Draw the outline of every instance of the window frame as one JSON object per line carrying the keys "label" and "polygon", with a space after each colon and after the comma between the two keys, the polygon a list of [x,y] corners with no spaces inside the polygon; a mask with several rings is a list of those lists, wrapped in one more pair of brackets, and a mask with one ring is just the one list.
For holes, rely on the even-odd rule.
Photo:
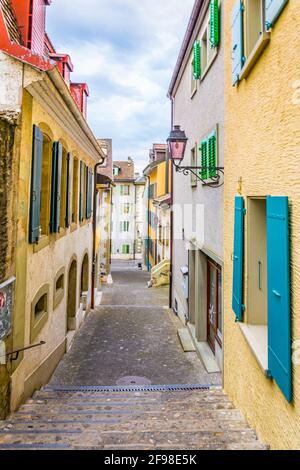
{"label": "window frame", "polygon": [[[30,338],[30,342],[33,343],[40,333],[46,324],[48,320],[49,316],[49,295],[50,291],[49,284],[44,284],[38,291],[33,299],[31,303],[31,315]],[[42,312],[38,318],[35,314],[36,306],[45,295],[46,297],[46,310]]]}

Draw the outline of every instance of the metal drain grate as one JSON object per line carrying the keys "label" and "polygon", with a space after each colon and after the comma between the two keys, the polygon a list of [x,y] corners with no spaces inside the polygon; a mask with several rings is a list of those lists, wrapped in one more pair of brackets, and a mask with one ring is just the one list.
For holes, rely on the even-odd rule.
{"label": "metal drain grate", "polygon": [[221,387],[208,385],[192,384],[179,384],[175,385],[153,385],[131,386],[66,386],[48,387],[44,389],[44,391],[67,392],[144,392],[167,391],[184,391],[199,390],[206,391],[216,389],[221,389]]}

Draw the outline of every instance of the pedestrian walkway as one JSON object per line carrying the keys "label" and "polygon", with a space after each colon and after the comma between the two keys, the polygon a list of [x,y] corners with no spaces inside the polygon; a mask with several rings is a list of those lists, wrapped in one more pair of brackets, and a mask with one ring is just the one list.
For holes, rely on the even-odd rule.
{"label": "pedestrian walkway", "polygon": [[207,374],[196,353],[184,353],[177,337],[178,320],[168,308],[168,289],[147,289],[148,274],[139,270],[136,263],[125,264],[115,263],[113,273],[114,285],[105,287],[101,308],[91,313],[75,340],[73,347],[61,363],[48,386],[40,391],[5,422],[0,423],[0,450],[15,449],[127,449],[170,449],[179,450],[212,449],[265,449],[238,410],[234,408],[220,387],[220,374]]}
{"label": "pedestrian walkway", "polygon": [[138,377],[139,383],[158,384],[186,384],[190,383],[211,384],[221,384],[221,374],[208,374],[196,353],[184,353],[177,335],[177,328],[183,326],[173,313],[168,308],[168,287],[160,288],[148,288],[149,273],[139,270],[137,262],[113,262],[112,274],[114,285],[104,287],[102,305],[95,312],[91,313],[78,335],[70,352],[61,363],[53,377],[50,385],[115,385],[123,381],[125,377]]}

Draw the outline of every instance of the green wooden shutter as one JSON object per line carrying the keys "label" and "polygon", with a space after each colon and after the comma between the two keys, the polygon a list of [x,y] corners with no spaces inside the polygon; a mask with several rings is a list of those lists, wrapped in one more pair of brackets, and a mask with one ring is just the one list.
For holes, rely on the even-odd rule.
{"label": "green wooden shutter", "polygon": [[69,152],[67,159],[67,185],[66,192],[67,190],[66,210],[66,228],[70,227],[71,219],[71,214],[72,194],[72,190],[73,170],[73,159],[71,154]]}
{"label": "green wooden shutter", "polygon": [[243,303],[243,292],[244,270],[244,220],[245,216],[244,199],[240,196],[235,197],[235,207],[234,230],[234,243],[233,266],[233,278],[232,301],[232,308],[236,315],[236,319],[239,323],[243,321],[244,304]]}
{"label": "green wooden shutter", "polygon": [[81,161],[80,164],[80,184],[79,203],[79,221],[82,222],[84,218],[84,174],[85,166],[84,162]]}
{"label": "green wooden shutter", "polygon": [[210,39],[211,47],[214,48],[218,47],[220,39],[220,30],[219,13],[219,9],[218,0],[211,0],[210,5]]}
{"label": "green wooden shutter", "polygon": [[208,138],[208,156],[209,176],[211,178],[216,177],[217,171],[216,173],[217,159],[217,135],[215,130]]}
{"label": "green wooden shutter", "polygon": [[201,158],[201,165],[200,165],[202,168],[200,172],[200,176],[202,180],[204,180],[208,178],[208,142],[207,140],[203,140],[200,145],[200,149],[199,147]]}
{"label": "green wooden shutter", "polygon": [[268,286],[268,363],[269,375],[274,379],[288,401],[292,403],[292,366],[291,353],[292,349],[290,295],[291,291],[290,284],[290,253],[289,230],[289,210],[287,197],[267,197],[267,242]]}
{"label": "green wooden shutter", "polygon": [[200,79],[201,75],[201,45],[199,40],[196,40],[194,44],[193,50],[194,54],[193,63],[193,71],[194,79],[196,80]]}
{"label": "green wooden shutter", "polygon": [[52,167],[52,180],[51,203],[50,233],[58,233],[60,229],[61,188],[62,162],[62,154],[63,150],[61,142],[56,142],[53,144]]}
{"label": "green wooden shutter", "polygon": [[31,178],[31,189],[30,208],[29,231],[29,243],[33,244],[38,243],[40,236],[40,219],[41,197],[42,166],[43,152],[43,135],[41,131],[38,127],[34,125],[33,130],[32,163]]}
{"label": "green wooden shutter", "polygon": [[273,26],[280,15],[282,11],[288,2],[288,0],[265,0],[265,20],[266,28],[267,30],[271,28]]}

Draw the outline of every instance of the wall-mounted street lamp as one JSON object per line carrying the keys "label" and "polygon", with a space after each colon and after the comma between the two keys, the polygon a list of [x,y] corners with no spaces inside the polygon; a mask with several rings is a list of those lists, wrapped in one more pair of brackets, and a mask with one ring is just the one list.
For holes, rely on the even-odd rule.
{"label": "wall-mounted street lamp", "polygon": [[[184,159],[186,147],[188,139],[184,130],[181,130],[179,125],[175,125],[169,136],[167,140],[169,150],[169,154],[176,171],[182,173],[187,176],[191,173],[206,186],[217,188],[224,184],[224,167],[214,167],[188,166],[181,166],[181,164]],[[209,173],[213,172],[214,176],[212,176],[207,180],[205,180],[200,176],[205,169]]]}

